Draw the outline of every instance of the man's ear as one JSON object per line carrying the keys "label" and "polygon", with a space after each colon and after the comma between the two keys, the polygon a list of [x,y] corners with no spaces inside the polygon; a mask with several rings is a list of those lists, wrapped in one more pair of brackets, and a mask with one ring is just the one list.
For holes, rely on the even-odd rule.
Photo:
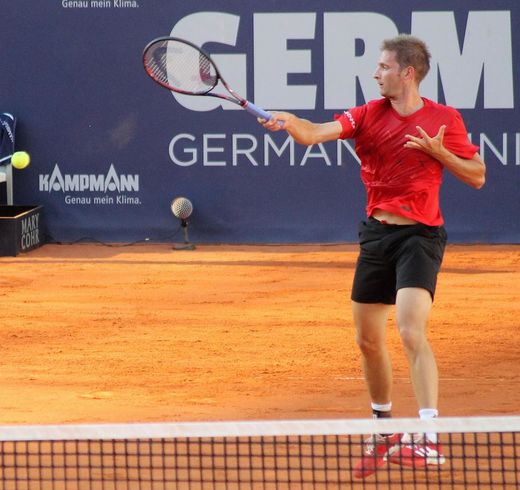
{"label": "man's ear", "polygon": [[407,66],[403,71],[403,78],[407,80],[413,81],[415,78],[415,68],[411,66]]}

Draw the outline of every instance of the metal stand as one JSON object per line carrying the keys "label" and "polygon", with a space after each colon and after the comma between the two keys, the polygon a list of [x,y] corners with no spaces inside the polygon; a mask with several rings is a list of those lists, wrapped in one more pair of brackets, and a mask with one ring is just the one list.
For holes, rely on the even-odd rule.
{"label": "metal stand", "polygon": [[196,248],[194,244],[193,244],[189,241],[188,232],[188,224],[186,220],[181,220],[181,225],[183,229],[184,241],[184,243],[180,244],[174,244],[173,249],[176,250],[195,250]]}

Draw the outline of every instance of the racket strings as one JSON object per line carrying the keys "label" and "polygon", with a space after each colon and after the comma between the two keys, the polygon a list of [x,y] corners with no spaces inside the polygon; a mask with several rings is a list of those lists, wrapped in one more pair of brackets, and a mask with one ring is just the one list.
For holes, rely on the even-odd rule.
{"label": "racket strings", "polygon": [[210,59],[195,47],[178,41],[166,40],[158,43],[151,47],[145,54],[145,65],[149,74],[158,81],[174,90],[196,94],[206,93],[218,83],[218,75]]}

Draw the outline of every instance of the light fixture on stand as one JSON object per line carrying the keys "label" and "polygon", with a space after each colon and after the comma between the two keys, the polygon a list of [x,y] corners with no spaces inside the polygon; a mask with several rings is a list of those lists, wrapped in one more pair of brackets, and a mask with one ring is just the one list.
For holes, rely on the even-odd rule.
{"label": "light fixture on stand", "polygon": [[173,248],[176,250],[193,250],[197,247],[189,241],[188,228],[188,222],[187,220],[191,215],[193,211],[193,206],[190,200],[184,197],[176,197],[171,204],[171,208],[173,215],[181,221],[181,226],[183,230],[184,240],[183,244],[175,244]]}

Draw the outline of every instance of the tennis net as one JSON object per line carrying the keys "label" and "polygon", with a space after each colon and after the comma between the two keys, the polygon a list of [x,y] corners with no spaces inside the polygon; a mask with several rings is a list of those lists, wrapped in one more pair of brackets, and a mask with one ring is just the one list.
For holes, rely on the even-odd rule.
{"label": "tennis net", "polygon": [[[20,426],[0,426],[0,490],[237,490],[374,489],[378,488],[429,489],[441,488],[460,489],[520,489],[520,417],[460,417],[421,421],[414,419],[393,419],[379,420],[365,419],[228,422]],[[444,464],[406,466],[386,454],[377,456],[377,470],[360,478],[355,469],[361,459],[364,441],[380,433],[436,433],[443,447]]]}

